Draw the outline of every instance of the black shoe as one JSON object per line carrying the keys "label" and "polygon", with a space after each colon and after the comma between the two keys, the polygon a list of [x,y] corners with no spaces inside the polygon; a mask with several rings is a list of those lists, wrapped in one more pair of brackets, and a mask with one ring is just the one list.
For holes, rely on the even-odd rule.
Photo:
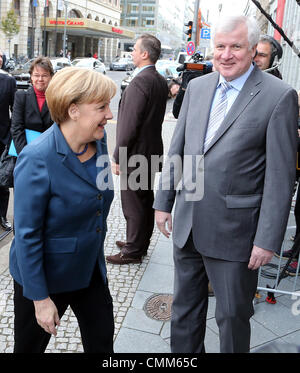
{"label": "black shoe", "polygon": [[[287,274],[291,276],[296,276],[297,271],[298,263],[299,262],[295,261],[291,263],[288,267],[286,271]],[[298,271],[298,276],[300,275],[300,271]]]}
{"label": "black shoe", "polygon": [[[288,250],[283,252],[282,255],[282,259],[288,259],[294,254],[292,253],[296,250],[290,249]],[[280,249],[279,252],[275,252],[274,255],[279,258],[280,258]]]}
{"label": "black shoe", "polygon": [[10,231],[12,228],[11,223],[5,218],[1,216],[0,220],[0,224],[2,228],[6,231]]}

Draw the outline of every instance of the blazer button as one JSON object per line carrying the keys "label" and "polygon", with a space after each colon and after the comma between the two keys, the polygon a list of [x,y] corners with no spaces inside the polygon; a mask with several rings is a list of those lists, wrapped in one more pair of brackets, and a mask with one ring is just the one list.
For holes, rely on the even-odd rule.
{"label": "blazer button", "polygon": [[96,216],[101,216],[101,212],[102,211],[98,210],[97,209]]}
{"label": "blazer button", "polygon": [[101,200],[102,198],[102,194],[98,194],[97,197],[98,200]]}
{"label": "blazer button", "polygon": [[96,230],[97,233],[100,233],[101,232],[101,228],[99,227],[97,227]]}

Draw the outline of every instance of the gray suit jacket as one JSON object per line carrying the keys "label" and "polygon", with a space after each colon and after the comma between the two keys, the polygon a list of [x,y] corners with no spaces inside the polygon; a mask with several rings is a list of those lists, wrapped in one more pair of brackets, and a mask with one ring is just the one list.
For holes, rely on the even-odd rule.
{"label": "gray suit jacket", "polygon": [[[248,261],[254,244],[262,248],[274,251],[280,248],[284,235],[289,213],[295,175],[297,144],[297,119],[298,115],[297,92],[277,78],[261,71],[256,66],[252,72],[204,155],[204,195],[202,200],[193,202],[186,201],[187,192],[184,188],[176,192],[176,185],[172,185],[170,190],[158,190],[153,207],[158,210],[171,212],[176,198],[173,234],[174,245],[183,247],[192,229],[194,243],[198,251],[204,255],[231,261]],[[176,154],[180,156],[202,154],[206,130],[211,105],[219,77],[217,72],[192,80],[187,89],[170,148],[169,158]]]}

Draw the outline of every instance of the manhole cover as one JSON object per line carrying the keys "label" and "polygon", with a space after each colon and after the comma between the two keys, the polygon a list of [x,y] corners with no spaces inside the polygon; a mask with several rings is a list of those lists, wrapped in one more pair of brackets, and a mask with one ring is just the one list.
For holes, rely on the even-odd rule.
{"label": "manhole cover", "polygon": [[166,321],[170,320],[171,316],[171,311],[172,299],[173,299],[172,295],[168,294],[156,294],[147,299],[147,300],[144,305],[144,310],[147,316],[150,318],[161,321]]}

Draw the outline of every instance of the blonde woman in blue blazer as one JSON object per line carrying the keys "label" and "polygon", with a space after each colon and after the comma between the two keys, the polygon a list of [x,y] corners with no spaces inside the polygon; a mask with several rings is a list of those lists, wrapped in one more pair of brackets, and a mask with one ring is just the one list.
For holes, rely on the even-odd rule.
{"label": "blonde woman in blue blazer", "polygon": [[14,176],[15,180],[14,211],[15,234],[10,253],[10,271],[14,281],[15,325],[15,343],[14,352],[44,352],[51,336],[56,334],[61,318],[69,305],[78,319],[84,352],[113,353],[113,341],[114,325],[112,299],[108,287],[103,247],[106,231],[106,220],[113,197],[113,191],[104,126],[112,116],[109,104],[116,91],[115,82],[101,74],[89,70],[70,67],[58,72],[51,81],[46,92],[46,98],[51,115],[55,123],[35,140],[24,148],[17,161]]}

